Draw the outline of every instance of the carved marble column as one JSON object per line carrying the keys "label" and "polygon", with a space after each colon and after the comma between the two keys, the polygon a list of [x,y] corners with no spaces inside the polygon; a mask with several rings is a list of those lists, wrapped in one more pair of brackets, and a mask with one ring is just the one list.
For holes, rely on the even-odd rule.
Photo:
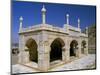
{"label": "carved marble column", "polygon": [[24,45],[24,36],[23,35],[19,35],[19,53],[18,58],[19,56],[18,60],[19,58],[18,62],[20,63],[23,63],[23,57]]}
{"label": "carved marble column", "polygon": [[24,35],[20,35],[19,38],[19,56],[18,54],[19,59],[18,62],[24,64],[29,62],[29,52],[27,51],[25,51],[25,39]]}
{"label": "carved marble column", "polygon": [[81,39],[78,39],[78,46],[76,51],[76,55],[77,57],[81,57]]}
{"label": "carved marble column", "polygon": [[86,42],[86,48],[84,48],[84,52],[86,53],[83,54],[88,55],[88,39]]}
{"label": "carved marble column", "polygon": [[66,52],[65,54],[66,50],[64,46],[62,49],[62,59],[65,63],[66,57]]}
{"label": "carved marble column", "polygon": [[23,61],[22,62],[23,64],[28,63],[30,62],[29,57],[29,51],[23,51],[22,55],[23,55],[22,59]]}
{"label": "carved marble column", "polygon": [[50,49],[49,51],[49,45],[45,45],[47,44],[43,42],[39,47],[38,52],[38,68],[43,71],[48,71],[50,63],[49,65],[49,58],[50,60],[49,53]]}
{"label": "carved marble column", "polygon": [[65,40],[65,45],[62,50],[63,50],[62,53],[62,59],[64,62],[68,62],[70,59],[70,54],[69,49],[70,45],[69,47],[69,41],[67,40]]}
{"label": "carved marble column", "polygon": [[63,56],[63,60],[64,62],[68,62],[70,60],[70,56],[69,53],[70,55],[69,50],[66,46],[62,54]]}

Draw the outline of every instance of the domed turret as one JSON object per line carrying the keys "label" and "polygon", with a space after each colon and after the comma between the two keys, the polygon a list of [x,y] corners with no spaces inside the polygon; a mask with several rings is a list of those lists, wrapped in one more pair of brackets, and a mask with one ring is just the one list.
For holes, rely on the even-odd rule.
{"label": "domed turret", "polygon": [[46,22],[46,13],[45,15],[46,11],[44,4],[41,10],[42,14],[42,24],[45,24]]}
{"label": "domed turret", "polygon": [[22,27],[23,17],[21,15],[19,19],[20,23],[20,28],[19,28],[21,31]]}

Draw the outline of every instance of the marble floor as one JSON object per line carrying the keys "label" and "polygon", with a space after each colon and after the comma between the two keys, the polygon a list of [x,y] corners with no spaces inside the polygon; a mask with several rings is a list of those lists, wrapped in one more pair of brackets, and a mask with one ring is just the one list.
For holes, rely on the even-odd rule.
{"label": "marble floor", "polygon": [[[50,65],[51,65],[50,69],[47,71],[58,71],[69,70],[73,70],[86,69],[90,69],[95,68],[95,54],[90,54],[86,56],[84,56],[82,57],[78,59],[79,58],[74,58],[76,59],[72,58],[70,62],[65,63],[59,60],[56,61],[51,63]],[[38,68],[38,67],[37,63],[31,62],[24,65],[20,64],[18,64],[12,65],[12,73],[24,73],[37,72],[41,72]],[[53,64],[58,63],[59,62],[59,64],[56,64],[58,65],[52,67]]]}

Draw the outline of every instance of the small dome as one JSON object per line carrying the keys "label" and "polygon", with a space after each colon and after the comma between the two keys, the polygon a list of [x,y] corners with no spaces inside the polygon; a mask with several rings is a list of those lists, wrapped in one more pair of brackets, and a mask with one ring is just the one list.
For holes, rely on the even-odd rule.
{"label": "small dome", "polygon": [[45,6],[43,4],[43,8],[41,10],[42,12],[46,12]]}
{"label": "small dome", "polygon": [[78,17],[78,22],[80,22],[80,19]]}
{"label": "small dome", "polygon": [[66,14],[67,17],[69,17],[69,14]]}
{"label": "small dome", "polygon": [[19,19],[21,22],[23,19],[22,15]]}

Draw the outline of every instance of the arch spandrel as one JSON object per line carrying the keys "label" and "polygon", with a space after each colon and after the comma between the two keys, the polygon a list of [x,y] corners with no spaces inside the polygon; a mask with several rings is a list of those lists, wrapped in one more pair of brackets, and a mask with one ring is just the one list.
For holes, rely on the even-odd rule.
{"label": "arch spandrel", "polygon": [[49,41],[49,47],[55,39],[57,39],[61,42],[64,47],[65,45],[65,41],[64,43],[65,38],[61,37],[52,37]]}
{"label": "arch spandrel", "polygon": [[37,44],[38,46],[38,38],[37,38],[33,36],[25,36],[25,44],[29,39],[33,39]]}

